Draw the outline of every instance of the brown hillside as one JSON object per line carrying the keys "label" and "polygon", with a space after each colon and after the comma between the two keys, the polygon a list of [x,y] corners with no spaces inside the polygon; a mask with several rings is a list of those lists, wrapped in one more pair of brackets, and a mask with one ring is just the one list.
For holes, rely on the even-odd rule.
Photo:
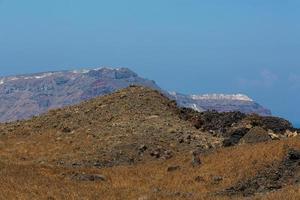
{"label": "brown hillside", "polygon": [[[264,174],[271,166],[276,170],[287,154],[289,148],[300,149],[300,142],[299,138],[251,145],[244,145],[236,147],[224,148],[209,154],[202,156],[202,164],[197,167],[192,167],[189,154],[182,154],[165,161],[160,160],[129,166],[118,166],[100,169],[82,168],[73,167],[69,168],[54,167],[31,164],[25,164],[21,161],[14,163],[3,161],[0,162],[0,191],[1,195],[0,199],[16,199],[17,196],[21,199],[102,199],[106,200],[129,199],[144,199],[155,200],[166,199],[170,200],[177,199],[195,200],[202,199],[242,199],[243,193],[238,193],[234,196],[227,195],[226,191],[231,188],[246,183],[262,171],[264,177],[272,177],[272,174],[268,173]],[[300,196],[299,185],[293,183],[291,179],[286,179],[279,187],[270,192],[268,189],[249,196],[248,199],[299,199]],[[76,174],[86,175],[93,174],[99,174],[105,177],[105,181],[99,181],[80,179],[76,179]],[[170,167],[178,166],[175,171],[169,171]],[[298,173],[294,178],[300,178]],[[268,185],[261,184],[267,189]],[[299,167],[295,172],[299,173]]]}
{"label": "brown hillside", "polygon": [[[238,113],[222,113],[209,112],[201,114],[177,108],[175,103],[156,91],[141,87],[130,87],[107,96],[96,98],[78,105],[56,110],[30,120],[0,125],[0,199],[91,199],[116,200],[131,199],[135,200],[212,199],[296,199],[300,199],[300,138],[296,135],[289,138],[284,136],[285,131],[293,131],[286,122],[276,118],[260,118],[256,116],[245,116]],[[278,134],[279,138],[270,138],[267,131],[274,128],[273,134]],[[224,136],[231,142],[226,148],[222,147]],[[262,140],[260,135],[268,136],[268,140]],[[277,125],[273,126],[275,121],[281,129],[277,132]]]}
{"label": "brown hillside", "polygon": [[123,164],[132,164],[147,159],[168,159],[176,154],[176,152],[189,151],[199,148],[204,149],[218,145],[219,140],[194,128],[190,123],[179,118],[177,105],[158,92],[144,87],[129,87],[113,94],[91,100],[78,105],[51,111],[44,115],[25,121],[1,125],[0,130],[2,144],[2,150],[0,154],[2,158],[13,158],[17,161],[20,160],[66,166],[92,166],[99,167]]}

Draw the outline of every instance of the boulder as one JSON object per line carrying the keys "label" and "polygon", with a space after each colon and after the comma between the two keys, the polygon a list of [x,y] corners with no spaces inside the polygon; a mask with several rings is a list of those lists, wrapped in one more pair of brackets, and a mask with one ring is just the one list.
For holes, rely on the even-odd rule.
{"label": "boulder", "polygon": [[254,143],[265,142],[273,139],[271,138],[266,130],[260,127],[255,127],[251,129],[250,129],[248,133],[244,135],[244,136],[240,141],[240,143]]}
{"label": "boulder", "polygon": [[105,181],[106,179],[106,177],[102,175],[96,174],[85,174],[75,173],[72,177],[73,180],[82,181]]}
{"label": "boulder", "polygon": [[297,131],[291,132],[293,131],[287,130],[286,131],[284,134],[285,136],[289,138],[294,137],[296,137],[298,135]]}
{"label": "boulder", "polygon": [[273,140],[279,140],[280,139],[279,135],[275,134],[271,129],[270,131],[269,129],[268,134],[271,138]]}
{"label": "boulder", "polygon": [[200,156],[201,151],[197,150],[195,151],[193,151],[192,154],[192,165],[193,167],[200,166],[201,165],[201,161]]}
{"label": "boulder", "polygon": [[166,160],[172,158],[173,156],[173,152],[171,150],[167,150],[161,147],[159,147],[154,150],[150,152],[150,156],[151,156],[158,159],[161,158]]}
{"label": "boulder", "polygon": [[167,168],[168,173],[169,172],[171,172],[175,171],[180,170],[180,166],[171,166]]}
{"label": "boulder", "polygon": [[243,138],[249,131],[249,129],[245,128],[241,128],[234,130],[229,133],[230,136],[223,141],[223,146],[226,147],[233,146],[239,143],[242,137]]}

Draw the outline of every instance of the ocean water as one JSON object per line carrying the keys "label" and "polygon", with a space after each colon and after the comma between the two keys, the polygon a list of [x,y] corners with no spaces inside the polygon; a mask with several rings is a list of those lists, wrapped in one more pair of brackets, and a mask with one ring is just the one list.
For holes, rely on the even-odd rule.
{"label": "ocean water", "polygon": [[294,127],[296,128],[300,128],[300,123],[293,123]]}

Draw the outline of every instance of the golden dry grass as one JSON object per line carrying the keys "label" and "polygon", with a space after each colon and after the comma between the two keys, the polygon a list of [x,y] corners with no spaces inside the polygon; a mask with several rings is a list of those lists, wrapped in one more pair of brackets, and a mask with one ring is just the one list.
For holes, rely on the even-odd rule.
{"label": "golden dry grass", "polygon": [[[285,155],[288,148],[293,148],[300,149],[300,138],[250,145],[243,145],[231,148],[226,148],[220,149],[202,156],[202,166],[193,168],[190,162],[191,159],[189,154],[183,154],[166,161],[152,161],[147,163],[130,166],[123,166],[101,169],[71,169],[29,164],[28,163],[19,161],[14,164],[3,160],[0,164],[0,193],[2,199],[109,199],[182,199],[228,199],[226,197],[216,195],[215,193],[231,186],[241,180],[253,177],[257,172],[274,163],[281,161]],[[259,195],[255,196],[260,199],[288,199],[297,199],[299,196],[299,187],[291,186],[270,194]],[[103,182],[89,182],[72,180],[67,176],[62,176],[72,172],[80,172],[102,174],[106,176],[107,180]],[[179,165],[182,169],[172,172],[167,172],[167,167]],[[220,176],[224,179],[218,183],[213,180],[213,176]],[[197,176],[203,177],[203,181],[200,182],[194,181]]]}
{"label": "golden dry grass", "polygon": [[[227,148],[216,148],[211,152],[201,155],[202,164],[198,167],[192,167],[191,162],[192,157],[190,153],[201,145],[215,147],[222,141],[208,133],[201,132],[194,127],[190,123],[179,118],[175,104],[159,93],[149,89],[137,87],[133,87],[118,92],[111,95],[99,98],[74,106],[52,111],[40,117],[25,121],[8,124],[0,124],[0,199],[87,199],[122,200],[131,199],[135,200],[170,199],[229,199],[229,197],[217,195],[217,193],[242,181],[253,177],[260,171],[271,165],[278,163],[283,159],[289,148],[300,149],[300,138],[296,138],[249,145],[243,145]],[[79,162],[99,160],[103,161],[107,159],[114,160],[119,150],[125,158],[133,156],[137,161],[132,165],[128,165],[131,162],[115,162],[113,167],[97,169],[94,165],[72,165]],[[259,194],[254,198],[281,199],[286,192],[288,198],[298,197],[299,188],[295,186],[290,186],[276,192],[268,194]],[[106,176],[106,181],[99,182],[91,181],[80,181],[70,178],[75,173],[100,174]],[[160,146],[173,152],[173,156],[170,160],[157,159],[152,156],[150,152]],[[141,156],[137,149],[142,143],[148,146],[148,152]],[[178,139],[187,133],[193,139],[189,142],[179,143]],[[169,166],[180,166],[180,169],[172,172],[166,171]],[[214,177],[222,177],[222,181],[216,181]],[[196,181],[196,177],[200,177],[200,181]]]}
{"label": "golden dry grass", "polygon": [[[220,140],[198,130],[190,123],[180,118],[177,113],[178,109],[175,104],[158,92],[147,88],[139,87],[131,87],[106,96],[99,97],[77,105],[51,111],[39,117],[24,121],[7,124],[0,124],[0,155],[2,159],[6,158],[11,161],[25,160],[29,162],[46,162],[54,165],[58,162],[62,161],[70,163],[75,162],[80,162],[84,160],[111,160],[115,153],[122,150],[127,157],[136,157],[137,151],[136,150],[141,144],[145,144],[150,148],[154,149],[160,146],[166,149],[174,151],[188,151],[194,148],[199,144],[208,145],[220,144]],[[195,137],[195,141],[189,145],[178,144],[178,138],[185,134],[185,133]]]}

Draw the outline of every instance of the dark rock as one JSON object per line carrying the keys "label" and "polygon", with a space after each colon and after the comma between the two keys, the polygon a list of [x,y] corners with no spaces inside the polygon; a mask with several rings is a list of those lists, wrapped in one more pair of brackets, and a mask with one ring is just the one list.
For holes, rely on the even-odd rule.
{"label": "dark rock", "polygon": [[72,167],[77,167],[81,166],[81,163],[75,162],[73,164],[72,162]]}
{"label": "dark rock", "polygon": [[62,132],[66,133],[70,133],[72,130],[68,127],[64,127],[62,130]]}
{"label": "dark rock", "polygon": [[183,198],[191,198],[193,195],[193,193],[189,192],[173,192],[175,193],[171,193],[170,196],[173,196]]}
{"label": "dark rock", "polygon": [[254,114],[247,117],[246,120],[250,122],[252,126],[258,126],[263,128],[266,130],[271,130],[275,132],[276,133],[283,133],[287,130],[293,130],[293,128],[292,124],[288,121],[284,119],[281,118],[268,116],[264,117],[256,115],[255,116]]}
{"label": "dark rock", "polygon": [[196,167],[201,165],[200,153],[198,151],[194,151],[192,154],[192,166],[195,167]]}
{"label": "dark rock", "polygon": [[188,134],[184,134],[186,135],[181,136],[178,141],[180,143],[184,143],[189,144],[193,141],[191,140],[194,140],[194,136],[193,138],[192,135]]}
{"label": "dark rock", "polygon": [[199,128],[205,131],[215,131],[217,130],[222,132],[226,132],[226,129],[230,127],[235,123],[237,123],[244,119],[247,115],[240,112],[229,112],[221,113],[214,111],[208,111],[200,113],[195,113],[189,110],[184,110],[182,114],[181,113],[182,118],[188,119],[189,120],[193,123],[196,128]]}
{"label": "dark rock", "polygon": [[263,193],[272,191],[280,189],[287,185],[293,185],[299,183],[300,165],[300,151],[293,149],[289,149],[286,156],[279,165],[272,165],[266,168],[265,170],[261,171],[254,177],[245,181],[241,181],[235,185],[219,193],[223,195],[223,194],[231,196],[240,195],[247,196],[245,197],[251,196],[257,193]]}
{"label": "dark rock", "polygon": [[264,129],[260,127],[255,127],[251,129],[250,130],[241,140],[240,143],[255,143],[264,142],[272,140],[267,131]]}
{"label": "dark rock", "polygon": [[156,158],[169,159],[173,157],[173,155],[172,151],[168,150],[166,150],[162,148],[161,149],[160,147],[156,149],[150,153],[150,157],[151,156]]}
{"label": "dark rock", "polygon": [[224,179],[220,176],[214,176],[212,179],[214,183],[218,183]]}
{"label": "dark rock", "polygon": [[192,152],[193,157],[194,156],[200,156],[201,152],[202,154],[202,149],[199,148],[197,149]]}
{"label": "dark rock", "polygon": [[[268,141],[270,137],[267,131],[271,130],[275,135],[282,134],[282,135],[287,131],[295,131],[290,122],[281,118],[268,116],[260,116],[256,114],[246,114],[239,112],[228,112],[220,113],[216,111],[207,111],[199,113],[191,109],[183,108],[178,113],[181,119],[186,120],[190,122],[198,129],[200,129],[209,133],[213,136],[223,138],[223,146],[227,147],[236,145],[240,143],[240,141],[246,143],[254,143]],[[181,137],[179,143],[187,143],[192,140],[187,138]],[[248,134],[247,134],[249,130],[252,131]],[[281,139],[278,136],[277,139]],[[243,136],[245,138],[242,140]]]}
{"label": "dark rock", "polygon": [[147,146],[143,144],[144,145],[141,145],[138,149],[140,153],[144,153],[147,149]]}
{"label": "dark rock", "polygon": [[292,149],[290,149],[288,153],[288,159],[290,160],[297,161],[295,160],[300,160],[300,151]]}
{"label": "dark rock", "polygon": [[102,175],[96,174],[81,174],[77,173],[73,175],[72,178],[73,180],[82,181],[105,181],[106,179],[106,177]]}
{"label": "dark rock", "polygon": [[158,149],[156,150],[155,150],[149,154],[153,157],[158,158],[162,157],[161,156],[161,153],[159,149]]}
{"label": "dark rock", "polygon": [[197,176],[197,178],[196,176],[194,180],[197,182],[203,182],[204,180],[204,178],[200,176]]}
{"label": "dark rock", "polygon": [[230,135],[231,136],[223,141],[223,146],[225,147],[232,146],[238,144],[241,139],[244,135],[246,135],[249,130],[250,129],[245,128],[241,128],[236,130],[235,130],[230,133],[229,133]]}
{"label": "dark rock", "polygon": [[167,168],[168,173],[169,172],[171,172],[175,171],[180,170],[180,166],[171,166]]}
{"label": "dark rock", "polygon": [[183,142],[184,144],[184,139],[182,138],[181,137],[178,141],[178,143],[182,144]]}

